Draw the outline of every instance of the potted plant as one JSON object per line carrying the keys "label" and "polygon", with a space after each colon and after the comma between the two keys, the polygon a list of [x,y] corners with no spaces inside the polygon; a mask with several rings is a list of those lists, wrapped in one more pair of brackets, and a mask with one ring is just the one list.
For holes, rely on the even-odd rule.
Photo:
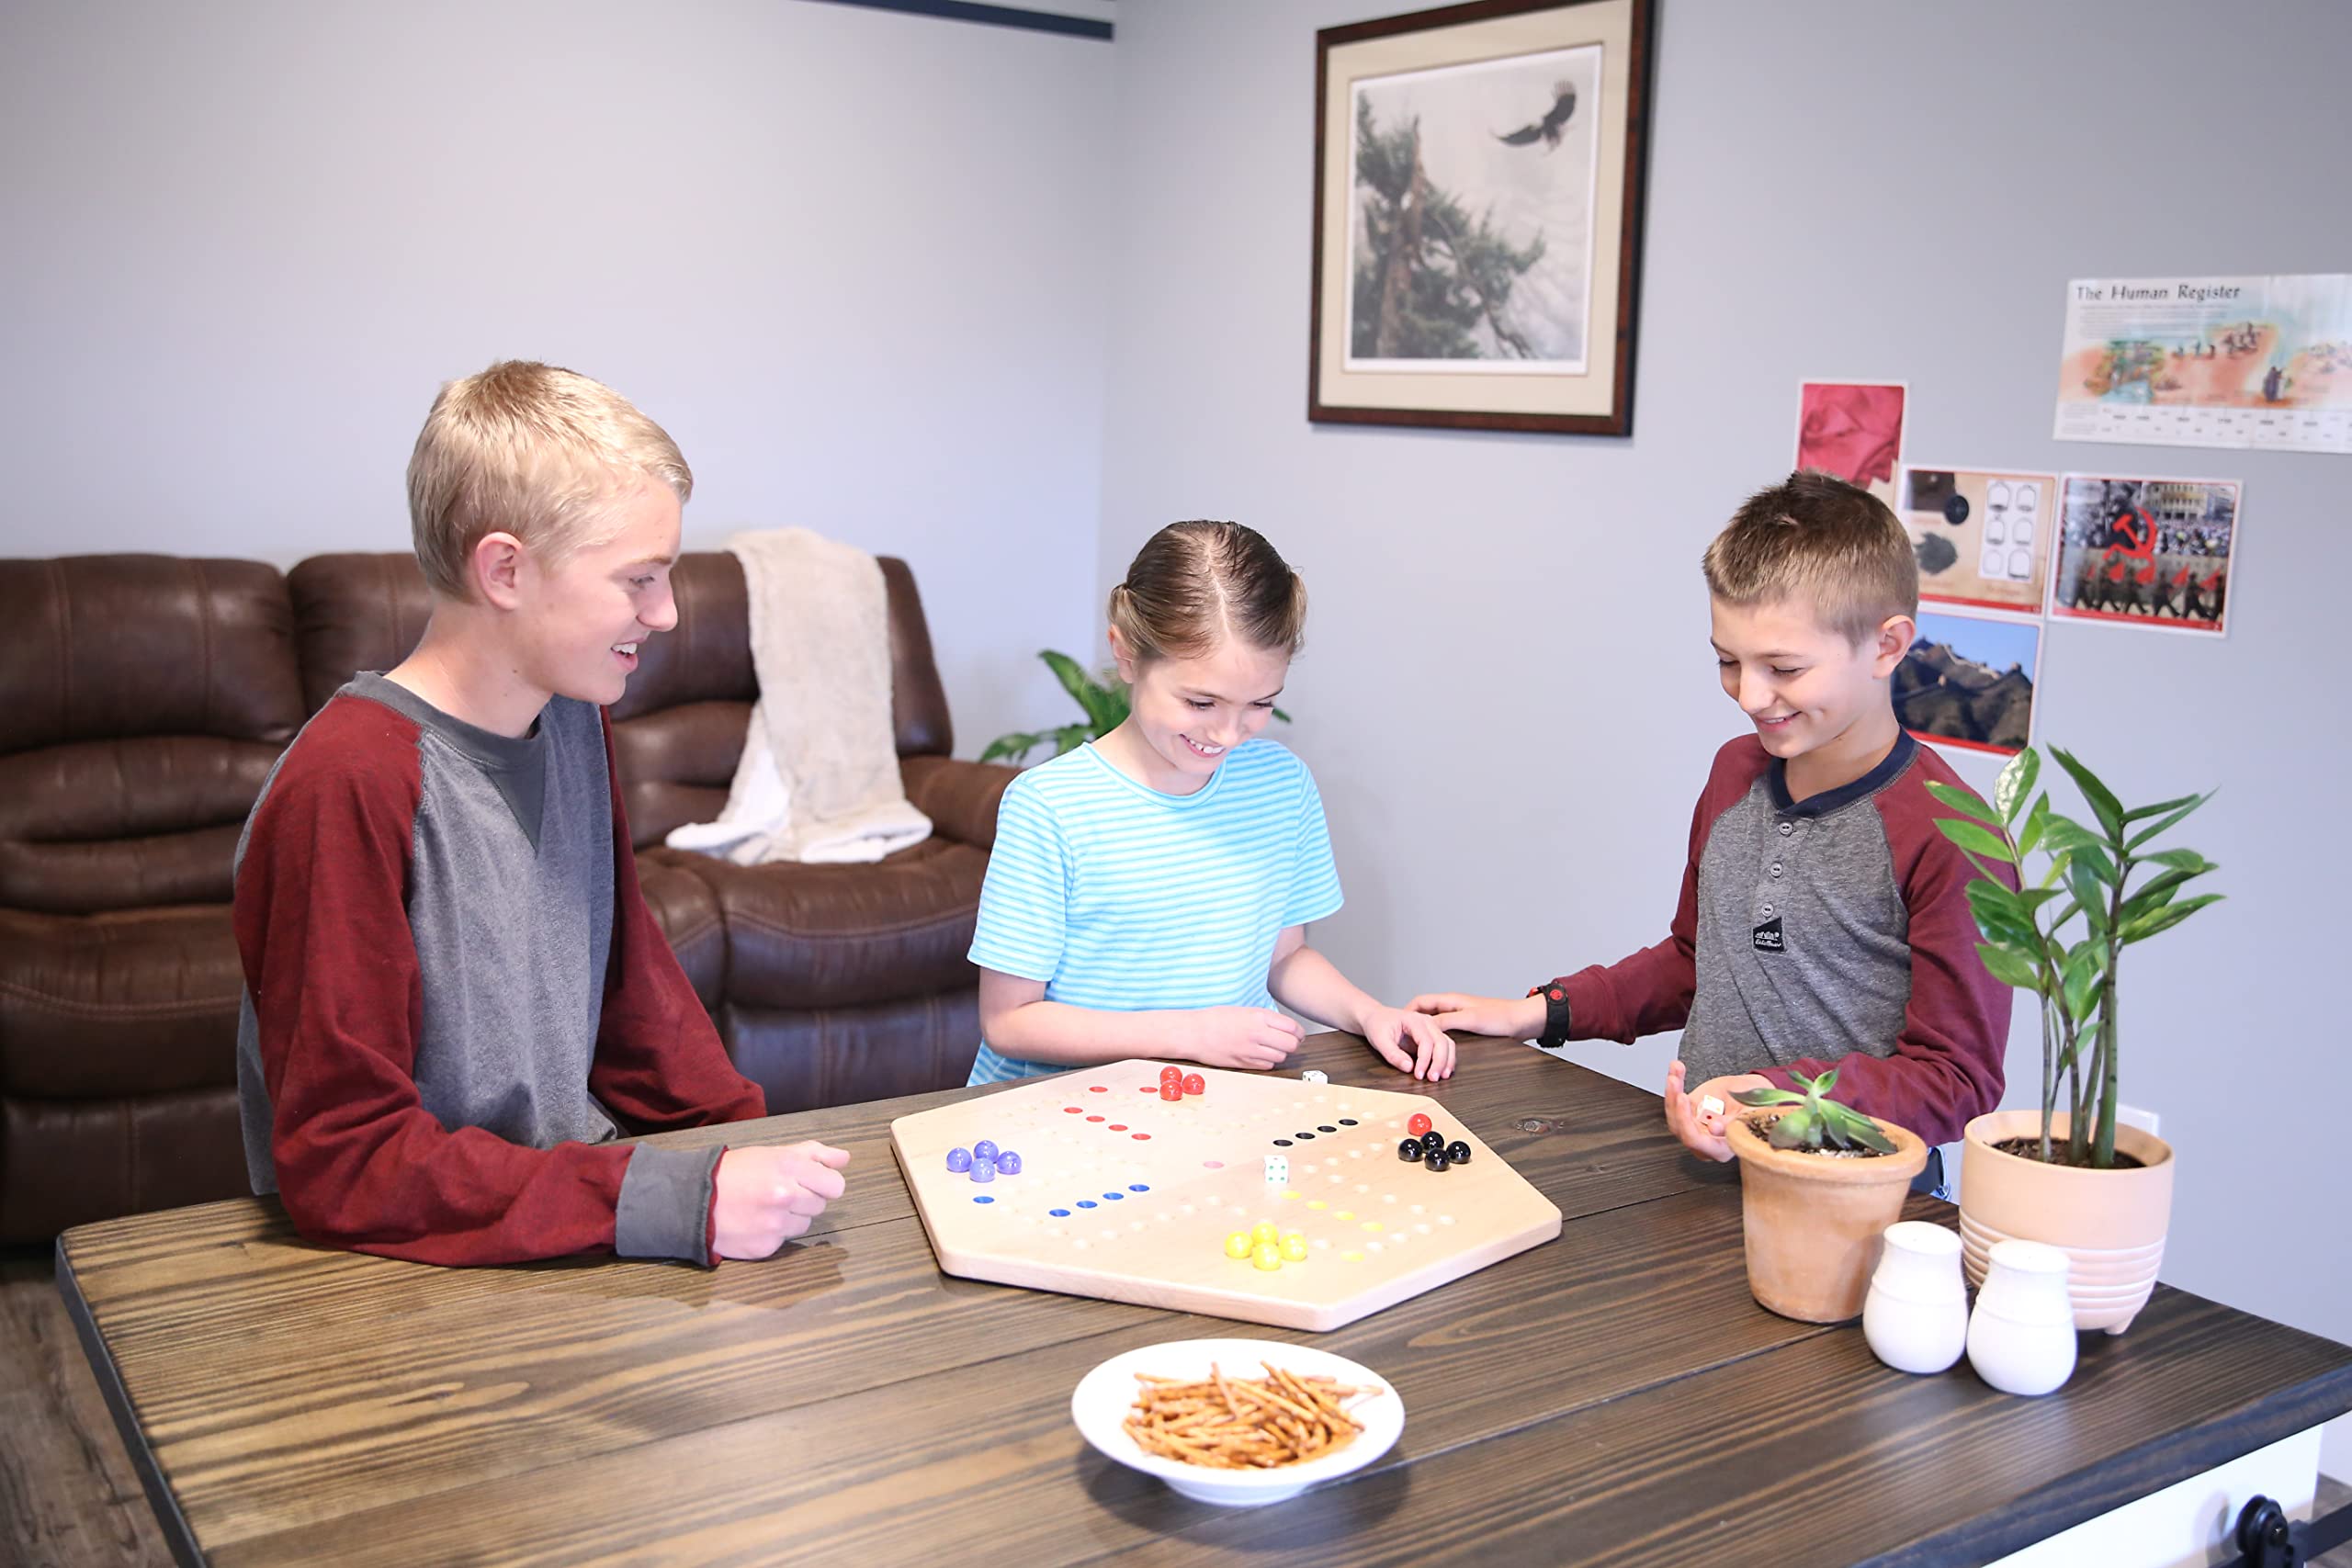
{"label": "potted plant", "polygon": [[1802,1093],[1769,1087],[1735,1095],[1752,1113],[1729,1119],[1725,1134],[1741,1164],[1744,1245],[1750,1288],[1759,1304],[1781,1315],[1810,1322],[1843,1322],[1861,1314],[1885,1229],[1898,1219],[1911,1181],[1924,1167],[1928,1149],[1911,1132],[1861,1114],[1827,1098],[1838,1073],[1833,1067],[1814,1079],[1792,1073]]}
{"label": "potted plant", "polygon": [[[1982,1283],[1991,1246],[2011,1237],[2050,1243],[2069,1252],[2076,1328],[2122,1333],[2152,1292],[2168,1227],[2175,1165],[2171,1146],[2153,1134],[2120,1122],[2119,964],[2123,949],[2168,930],[2222,896],[2180,896],[2188,884],[2218,868],[2193,849],[2153,847],[2157,840],[2210,798],[2210,792],[2130,808],[2069,751],[2052,750],[2089,806],[2098,830],[2052,810],[2047,791],[2025,807],[2040,773],[2040,755],[2029,747],[2003,768],[1991,807],[1966,791],[1931,783],[1938,799],[1963,815],[1937,823],[1981,874],[1965,890],[1982,937],[1978,952],[1993,976],[2036,996],[2040,1005],[2043,1065],[2041,1109],[1988,1112],[1964,1129],[1961,1207],[1965,1261],[1973,1282]],[[1993,873],[1993,862],[2017,868],[2018,886]]]}
{"label": "potted plant", "polygon": [[[1089,740],[1106,736],[1127,717],[1130,706],[1129,692],[1110,668],[1091,674],[1069,655],[1048,649],[1039,654],[1080,708],[1084,718],[1044,732],[1008,732],[990,742],[978,760],[985,762],[1006,759],[1018,767],[1036,747],[1051,744],[1057,757]],[[1289,716],[1278,707],[1272,710],[1275,718],[1289,723]]]}

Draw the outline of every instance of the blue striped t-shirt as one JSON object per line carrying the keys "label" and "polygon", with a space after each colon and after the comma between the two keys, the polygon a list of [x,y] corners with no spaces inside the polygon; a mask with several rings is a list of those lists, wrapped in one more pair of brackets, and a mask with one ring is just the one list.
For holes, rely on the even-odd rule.
{"label": "blue striped t-shirt", "polygon": [[[1237,747],[1200,789],[1188,796],[1164,794],[1126,776],[1089,744],[1023,773],[1003,795],[969,958],[975,964],[1046,984],[1046,999],[1108,1012],[1275,1005],[1266,984],[1274,944],[1282,930],[1330,916],[1343,902],[1319,795],[1306,765],[1278,743],[1260,737]],[[1057,1066],[1010,1058],[982,1043],[968,1083],[992,1083],[1060,1070]]]}

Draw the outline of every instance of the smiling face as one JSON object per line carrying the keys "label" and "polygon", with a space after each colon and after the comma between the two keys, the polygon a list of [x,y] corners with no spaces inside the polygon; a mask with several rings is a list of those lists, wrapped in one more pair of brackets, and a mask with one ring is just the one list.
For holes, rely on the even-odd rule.
{"label": "smiling face", "polygon": [[617,701],[637,664],[643,639],[677,624],[670,580],[681,539],[681,504],[669,485],[649,478],[615,499],[617,531],[552,561],[524,548],[514,569],[515,619],[513,649],[516,675],[535,688],[603,705]]}
{"label": "smiling face", "polygon": [[1891,616],[1860,646],[1823,620],[1810,604],[1787,600],[1741,607],[1716,596],[1712,602],[1712,636],[1724,690],[1750,718],[1766,750],[1784,761],[1811,757],[1838,772],[1845,761],[1862,761],[1855,778],[1872,765],[1895,738],[1889,682],[1916,630],[1909,615]]}
{"label": "smiling face", "polygon": [[1114,627],[1111,642],[1122,678],[1131,686],[1130,717],[1114,734],[1114,759],[1149,786],[1170,794],[1189,795],[1205,784],[1229,752],[1264,729],[1285,680],[1290,660],[1287,652],[1257,648],[1226,636],[1200,657],[1137,660]]}

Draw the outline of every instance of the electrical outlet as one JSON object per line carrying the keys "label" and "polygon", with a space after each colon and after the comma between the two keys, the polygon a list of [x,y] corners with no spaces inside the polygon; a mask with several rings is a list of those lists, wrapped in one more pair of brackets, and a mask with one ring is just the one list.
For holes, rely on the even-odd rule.
{"label": "electrical outlet", "polygon": [[2120,1123],[2141,1129],[2153,1136],[2159,1136],[2159,1113],[2119,1102],[2116,1109],[2117,1119]]}

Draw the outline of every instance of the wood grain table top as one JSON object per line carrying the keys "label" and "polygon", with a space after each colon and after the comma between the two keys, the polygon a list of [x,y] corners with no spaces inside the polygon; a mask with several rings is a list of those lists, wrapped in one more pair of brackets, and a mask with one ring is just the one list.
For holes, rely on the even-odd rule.
{"label": "wood grain table top", "polygon": [[[324,1250],[300,1240],[274,1200],[238,1200],[77,1228],[60,1238],[58,1280],[176,1553],[208,1563],[933,1562],[974,1552],[1001,1563],[1302,1562],[1539,1563],[1968,1563],[1986,1561],[2352,1408],[2352,1349],[2163,1286],[2126,1337],[2086,1336],[2075,1380],[2041,1401],[1996,1394],[1967,1370],[1913,1379],[1878,1364],[1855,1325],[1827,1329],[1773,1317],[1746,1290],[1736,1170],[1688,1157],[1665,1131],[1657,1098],[1513,1043],[1466,1041],[1455,1077],[1428,1091],[1562,1209],[1560,1238],[1329,1334],[1314,1336],[942,1276],[888,1147],[892,1118],[993,1089],[956,1090],[659,1137],[673,1145],[825,1140],[852,1149],[848,1194],[777,1258],[718,1268],[594,1258],[456,1270]],[[1216,1510],[1095,1454],[1069,1421],[1069,1392],[1094,1364],[1153,1341],[1236,1334],[1314,1344],[1371,1366],[1396,1387],[1408,1416],[1397,1446],[1353,1478],[1263,1510]],[[1294,1062],[1350,1084],[1406,1086],[1350,1036],[1317,1035]],[[1914,1198],[1913,1216],[1950,1219],[1948,1206]]]}

